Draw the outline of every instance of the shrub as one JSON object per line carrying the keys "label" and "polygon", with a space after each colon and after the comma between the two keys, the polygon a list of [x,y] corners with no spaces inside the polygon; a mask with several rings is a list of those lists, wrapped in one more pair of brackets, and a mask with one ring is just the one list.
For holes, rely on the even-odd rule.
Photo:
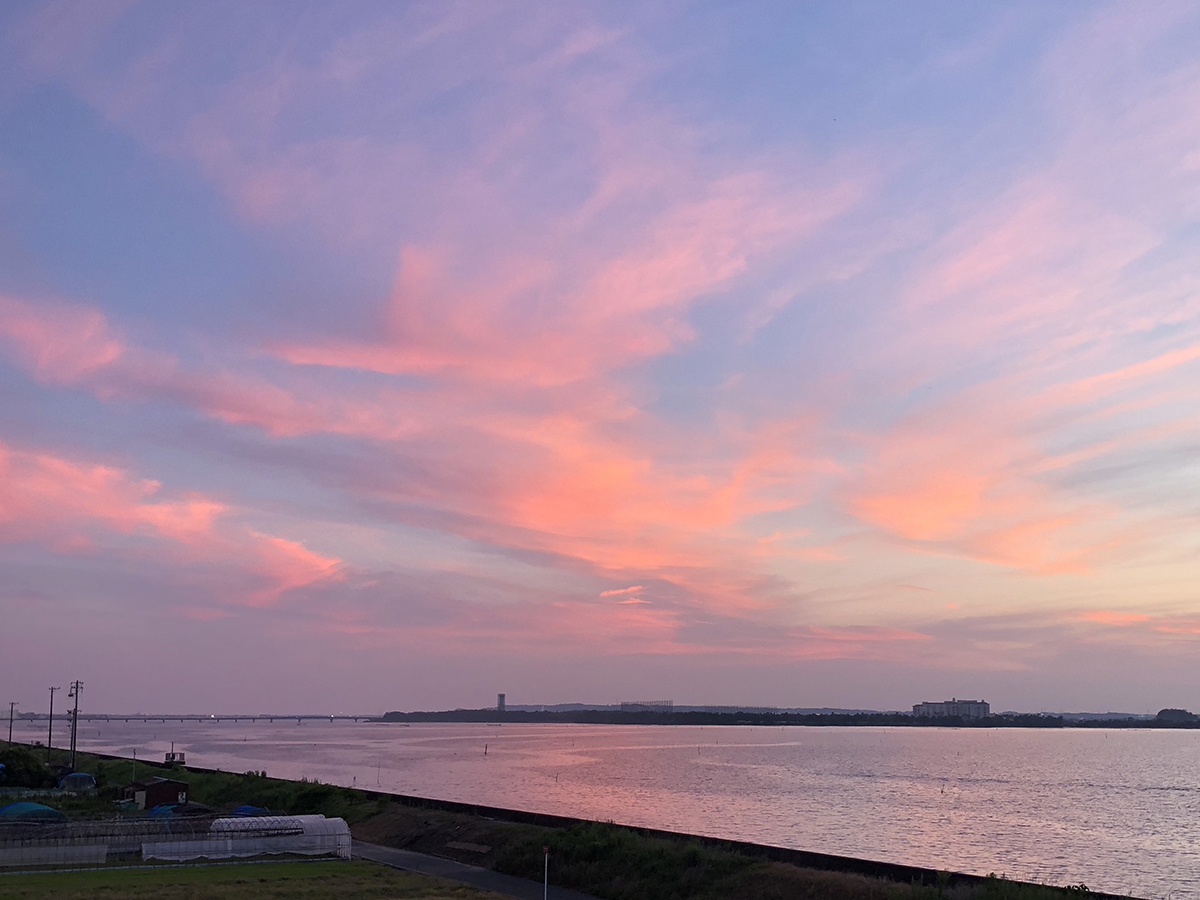
{"label": "shrub", "polygon": [[10,744],[0,750],[0,762],[4,767],[0,774],[0,785],[7,787],[41,788],[54,786],[54,779],[46,765],[26,746],[15,744]]}

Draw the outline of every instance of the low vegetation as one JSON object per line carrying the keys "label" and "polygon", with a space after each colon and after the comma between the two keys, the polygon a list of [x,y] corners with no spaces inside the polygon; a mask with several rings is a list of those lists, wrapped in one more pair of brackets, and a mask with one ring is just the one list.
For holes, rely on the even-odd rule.
{"label": "low vegetation", "polygon": [[0,895],[8,900],[263,900],[270,897],[291,900],[402,900],[502,900],[500,895],[442,879],[409,873],[366,862],[341,862],[236,864],[189,867],[161,867],[100,871],[63,872],[27,875],[0,874]]}
{"label": "low vegetation", "polygon": [[[245,804],[290,814],[319,813],[343,818],[352,825],[378,813],[386,806],[386,802],[362,792],[314,781],[293,781],[266,777],[263,773],[249,772],[242,774],[196,771],[182,767],[104,757],[80,752],[76,767],[93,775],[97,782],[97,791],[73,796],[56,794],[31,798],[61,810],[73,817],[99,817],[115,815],[114,801],[121,799],[122,789],[135,778],[165,777],[189,784],[189,800],[223,811]],[[1,745],[7,749],[11,747],[30,756],[46,775],[45,785],[55,783],[41,762],[22,745]]]}
{"label": "low vegetation", "polygon": [[43,760],[30,748],[21,744],[3,742],[0,746],[0,787],[9,788],[25,788],[36,789],[54,786],[55,780]]}
{"label": "low vegetation", "polygon": [[674,839],[645,834],[636,829],[604,823],[584,823],[558,828],[500,821],[486,817],[393,803],[384,811],[353,828],[356,839],[448,857],[536,880],[542,875],[543,845],[551,849],[551,882],[610,900],[878,900],[1063,900],[1087,890],[1035,886],[993,877],[974,885],[952,885],[948,875],[938,884],[914,885],[849,873],[811,869],[706,845],[702,840]]}

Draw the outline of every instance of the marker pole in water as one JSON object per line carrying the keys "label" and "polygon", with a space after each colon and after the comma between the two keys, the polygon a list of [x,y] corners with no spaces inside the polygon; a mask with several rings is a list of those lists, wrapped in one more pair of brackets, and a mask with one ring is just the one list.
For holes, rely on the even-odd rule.
{"label": "marker pole in water", "polygon": [[545,863],[544,868],[544,900],[548,900],[548,857],[549,849],[548,845],[543,847]]}

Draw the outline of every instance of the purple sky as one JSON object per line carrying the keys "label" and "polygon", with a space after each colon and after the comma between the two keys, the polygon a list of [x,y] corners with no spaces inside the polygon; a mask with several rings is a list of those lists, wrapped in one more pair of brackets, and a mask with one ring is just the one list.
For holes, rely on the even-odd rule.
{"label": "purple sky", "polygon": [[0,701],[43,710],[47,687],[82,677],[91,709],[344,711],[489,705],[500,690],[514,703],[670,697],[680,703],[903,708],[919,700],[982,695],[999,710],[1200,708],[1200,10],[1194,4],[470,3],[4,3],[0,14]]}

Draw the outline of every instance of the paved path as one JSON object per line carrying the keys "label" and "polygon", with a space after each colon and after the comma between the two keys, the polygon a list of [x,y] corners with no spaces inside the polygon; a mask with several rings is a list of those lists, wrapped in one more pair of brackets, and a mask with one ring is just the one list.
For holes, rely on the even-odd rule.
{"label": "paved path", "polygon": [[[354,840],[352,844],[353,856],[411,871],[450,879],[524,900],[543,900],[543,887],[541,883],[496,872],[491,870],[421,853],[381,846]],[[576,891],[551,885],[547,897],[551,900],[598,900],[592,896]]]}

